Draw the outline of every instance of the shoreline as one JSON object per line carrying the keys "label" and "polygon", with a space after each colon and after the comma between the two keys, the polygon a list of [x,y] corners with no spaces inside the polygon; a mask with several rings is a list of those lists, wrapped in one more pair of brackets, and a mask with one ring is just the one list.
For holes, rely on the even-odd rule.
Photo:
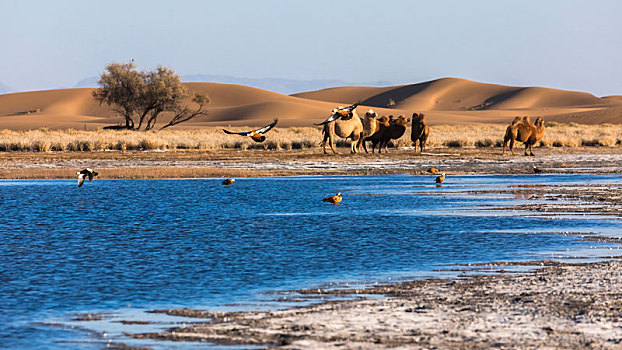
{"label": "shoreline", "polygon": [[589,263],[556,263],[533,271],[513,274],[501,271],[492,275],[478,275],[462,279],[432,279],[411,281],[356,290],[303,290],[299,292],[317,295],[352,294],[383,295],[382,299],[362,297],[354,300],[325,301],[317,304],[267,311],[207,312],[201,310],[181,309],[152,311],[169,315],[197,318],[197,324],[173,328],[167,331],[152,333],[126,334],[136,339],[209,342],[220,345],[275,346],[280,349],[375,348],[413,347],[436,348],[537,348],[548,347],[574,349],[579,348],[616,348],[622,344],[622,315],[619,311],[622,307],[622,300],[619,291],[622,286],[621,260]]}
{"label": "shoreline", "polygon": [[202,178],[320,175],[364,175],[399,174],[424,175],[430,166],[450,174],[534,174],[533,167],[537,167],[545,173],[622,173],[622,147],[593,147],[559,148],[539,147],[534,158],[521,155],[501,155],[501,149],[438,148],[427,151],[422,155],[410,149],[391,149],[389,153],[324,155],[320,149],[282,151],[234,150],[206,151],[175,151],[155,152],[141,151],[123,152],[119,151],[97,152],[0,152],[0,179],[42,179],[75,178],[75,171],[88,167],[98,171],[100,179]]}

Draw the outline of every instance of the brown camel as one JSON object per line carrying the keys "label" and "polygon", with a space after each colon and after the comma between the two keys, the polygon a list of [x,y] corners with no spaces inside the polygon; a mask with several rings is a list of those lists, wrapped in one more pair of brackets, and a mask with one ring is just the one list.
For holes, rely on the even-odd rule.
{"label": "brown camel", "polygon": [[[394,119],[390,119],[388,127],[381,128],[380,140],[379,145],[379,153],[381,153],[381,149],[384,147],[386,153],[388,150],[388,143],[392,140],[396,140],[402,137],[406,130],[407,124],[410,120],[406,118],[402,115],[401,115]],[[372,146],[375,147],[375,144]]]}
{"label": "brown camel", "polygon": [[378,133],[382,125],[389,127],[388,126],[388,119],[385,115],[379,119],[377,113],[370,109],[364,117],[362,122],[363,126],[363,132],[359,141],[358,147],[359,153],[362,145],[366,153],[368,153],[366,146],[366,141],[369,141],[375,135],[379,135]]}
{"label": "brown camel", "polygon": [[422,154],[423,153],[425,146],[429,133],[429,127],[424,120],[424,113],[413,113],[412,118],[412,122],[411,139],[414,144],[415,152],[417,148],[417,141],[419,141],[420,150]]}
{"label": "brown camel", "polygon": [[515,118],[510,126],[506,130],[503,146],[503,154],[505,154],[507,144],[509,140],[509,148],[512,154],[514,154],[513,149],[514,141],[524,142],[525,146],[525,156],[534,156],[532,149],[532,146],[541,140],[544,134],[545,128],[544,121],[541,116],[537,117],[535,123],[532,123],[526,115],[521,121],[519,116]]}
{"label": "brown camel", "polygon": [[323,151],[326,155],[326,142],[328,141],[333,153],[337,154],[334,144],[335,135],[351,140],[351,153],[357,153],[357,145],[363,131],[363,126],[361,120],[358,116],[355,109],[358,104],[355,104],[346,108],[338,108],[333,110],[333,114],[325,121],[317,125],[323,125],[322,133],[323,135],[323,139],[322,143]]}
{"label": "brown camel", "polygon": [[377,127],[375,133],[370,136],[363,139],[362,144],[365,151],[367,152],[366,144],[367,140],[372,142],[372,153],[376,152],[375,151],[375,147],[380,143],[382,136],[385,132],[390,126],[390,122],[393,118],[393,116],[383,116],[376,119],[377,123]]}

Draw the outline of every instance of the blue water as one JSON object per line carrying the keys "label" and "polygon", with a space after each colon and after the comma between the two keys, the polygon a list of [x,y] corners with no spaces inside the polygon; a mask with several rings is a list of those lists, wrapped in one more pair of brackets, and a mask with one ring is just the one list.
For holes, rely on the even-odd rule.
{"label": "blue water", "polygon": [[[388,175],[383,176],[292,177],[239,179],[231,186],[222,186],[217,179],[191,180],[96,180],[78,188],[75,180],[2,180],[0,186],[0,348],[100,348],[102,344],[74,341],[88,337],[85,333],[35,324],[55,319],[69,319],[78,312],[185,307],[209,308],[238,303],[248,304],[265,298],[260,292],[318,286],[331,281],[374,281],[398,278],[429,276],[442,264],[532,259],[567,250],[584,253],[594,249],[617,247],[612,245],[581,241],[572,236],[531,233],[538,232],[615,232],[622,228],[621,220],[586,217],[544,217],[522,212],[502,212],[477,209],[481,205],[510,205],[524,201],[498,195],[471,195],[465,191],[504,188],[516,184],[621,183],[621,176],[607,175],[474,176],[449,176],[443,187],[435,187],[431,176]],[[340,205],[325,204],[320,198],[342,192],[344,200]]]}

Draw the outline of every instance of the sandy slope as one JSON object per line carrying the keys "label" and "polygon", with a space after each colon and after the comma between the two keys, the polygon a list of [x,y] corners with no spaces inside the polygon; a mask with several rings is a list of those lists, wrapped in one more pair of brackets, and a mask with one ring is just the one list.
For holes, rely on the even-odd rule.
{"label": "sandy slope", "polygon": [[[210,97],[209,116],[194,120],[183,127],[195,127],[219,125],[263,125],[278,116],[281,126],[307,126],[325,119],[336,105],[344,105],[360,101],[359,114],[363,114],[370,106],[381,114],[404,114],[409,116],[414,112],[426,112],[428,121],[433,124],[477,123],[482,122],[505,123],[516,115],[543,115],[550,120],[589,123],[622,123],[622,96],[597,97],[587,93],[536,87],[515,87],[481,83],[455,78],[445,78],[411,85],[383,87],[340,87],[302,93],[289,96],[265,90],[239,85],[211,83],[186,83],[191,90],[207,93]],[[92,88],[28,92],[0,95],[0,128],[14,129],[51,128],[84,128],[93,129],[107,125],[120,123],[122,119],[109,106],[101,106],[91,97]]]}

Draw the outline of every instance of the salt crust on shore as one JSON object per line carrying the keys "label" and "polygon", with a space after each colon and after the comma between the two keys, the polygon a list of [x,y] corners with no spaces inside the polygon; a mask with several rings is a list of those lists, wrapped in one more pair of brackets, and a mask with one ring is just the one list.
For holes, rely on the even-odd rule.
{"label": "salt crust on shore", "polygon": [[621,348],[622,341],[622,263],[618,260],[588,264],[558,264],[529,273],[476,276],[461,280],[435,280],[417,281],[371,288],[360,292],[371,294],[384,294],[389,298],[336,301],[282,310],[217,313],[188,310],[161,310],[169,314],[212,318],[209,322],[173,329],[160,333],[135,334],[134,337],[166,340],[205,341],[221,344],[276,345],[283,349],[378,348],[561,348],[566,349],[591,348]]}

